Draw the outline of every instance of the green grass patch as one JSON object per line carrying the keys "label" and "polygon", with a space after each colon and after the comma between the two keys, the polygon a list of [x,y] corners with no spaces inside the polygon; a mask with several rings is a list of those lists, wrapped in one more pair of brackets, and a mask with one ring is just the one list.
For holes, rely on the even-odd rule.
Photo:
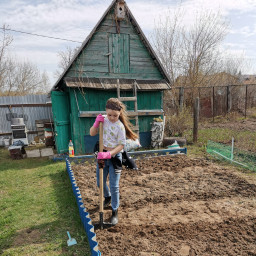
{"label": "green grass patch", "polygon": [[208,153],[206,153],[207,144],[208,140],[223,144],[228,146],[232,146],[232,137],[234,137],[235,143],[235,148],[242,150],[249,153],[252,152],[256,153],[256,133],[252,131],[244,130],[234,130],[227,128],[202,128],[204,129],[199,129],[198,134],[198,142],[194,144],[192,143],[193,139],[193,135],[192,130],[186,131],[185,135],[187,139],[188,144],[187,149],[188,147],[188,156],[200,156],[213,159]]}
{"label": "green grass patch", "polygon": [[[47,158],[43,158],[14,160],[10,158],[8,150],[4,149],[0,149],[0,209],[1,213],[0,222],[0,255],[90,255],[90,250],[86,235],[81,222],[78,210],[64,162],[53,162]],[[70,247],[67,246],[68,237],[66,231],[69,231],[72,237],[76,239],[78,244]]]}

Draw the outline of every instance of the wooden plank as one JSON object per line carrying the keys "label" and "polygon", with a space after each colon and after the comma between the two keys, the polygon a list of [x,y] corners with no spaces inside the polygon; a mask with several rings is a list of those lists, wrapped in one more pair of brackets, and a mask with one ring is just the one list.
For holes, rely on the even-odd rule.
{"label": "wooden plank", "polygon": [[108,48],[101,50],[99,53],[98,49],[92,49],[94,50],[88,49],[87,48],[83,56],[79,57],[80,58],[101,58],[103,55],[103,57],[107,57],[107,55],[109,52],[109,48],[107,47]]}
{"label": "wooden plank", "polygon": [[98,58],[92,59],[88,58],[80,59],[81,62],[80,63],[84,65],[91,66],[104,65],[102,66],[107,65],[108,67],[108,58],[106,57],[101,57],[103,58]]}
{"label": "wooden plank", "polygon": [[123,40],[124,46],[123,50],[124,57],[123,55],[124,62],[123,60],[124,66],[124,72],[122,73],[129,73],[130,71],[130,40],[129,35],[124,35],[124,42]]}
{"label": "wooden plank", "polygon": [[149,74],[153,74],[158,76],[158,78],[161,78],[161,73],[157,70],[159,69],[150,68],[146,67],[142,67],[136,66],[138,67],[131,66],[130,69],[130,73],[137,74],[142,72],[146,75]]}
{"label": "wooden plank", "polygon": [[119,38],[118,43],[119,48],[118,51],[119,58],[118,61],[119,62],[118,65],[119,69],[118,67],[118,73],[127,73],[124,67],[124,35],[121,34],[117,37]]}
{"label": "wooden plank", "polygon": [[144,45],[144,42],[142,38],[137,34],[132,34],[131,37],[131,43],[136,44]]}
{"label": "wooden plank", "polygon": [[108,46],[108,42],[107,38],[105,38],[103,39],[93,40],[89,41],[88,45],[87,45],[86,49],[88,49],[93,46],[97,46],[99,47],[103,46],[106,47]]}
{"label": "wooden plank", "polygon": [[114,65],[113,60],[113,46],[112,48],[113,43],[113,39],[111,34],[109,34],[108,41],[109,39],[108,44],[109,44],[108,49],[110,54],[109,57],[109,72],[113,72],[113,68],[114,70],[113,65]]}
{"label": "wooden plank", "polygon": [[[98,30],[100,32],[113,33],[113,34],[117,33],[116,26],[112,26],[103,24]],[[124,27],[126,28],[121,28],[121,29],[120,33],[127,34],[131,34],[135,33],[133,28],[129,27]]]}
{"label": "wooden plank", "polygon": [[151,60],[151,57],[148,51],[144,50],[142,51],[135,49],[137,50],[133,49],[130,49],[130,57],[133,57],[137,58],[135,57],[144,58],[150,58]]}
{"label": "wooden plank", "polygon": [[131,34],[130,35],[130,39],[134,41],[139,40],[141,40],[141,38],[136,32]]}
{"label": "wooden plank", "polygon": [[130,69],[130,73],[134,73],[145,72],[153,74],[159,74],[160,72],[157,68],[153,66],[154,67],[150,66],[152,67],[140,65],[131,65]]}
{"label": "wooden plank", "polygon": [[119,99],[122,101],[137,101],[137,97],[120,97]]}
{"label": "wooden plank", "polygon": [[154,62],[149,56],[147,57],[141,57],[135,56],[131,56],[130,58],[130,62],[133,62],[146,63],[144,62],[149,63],[147,62],[151,63],[155,63]]}
{"label": "wooden plank", "polygon": [[105,22],[107,20],[111,20],[115,19],[114,9],[110,12],[109,13],[104,19],[103,22]]}
{"label": "wooden plank", "polygon": [[[151,57],[149,53],[146,48],[144,48],[134,47],[130,46],[130,51],[133,52],[133,56],[132,54],[133,57],[138,56],[136,55],[143,57],[146,56],[144,57],[148,56],[150,59]],[[137,53],[141,53],[141,55],[138,55],[139,54]]]}
{"label": "wooden plank", "polygon": [[153,63],[149,61],[147,62],[141,62],[135,61],[131,61],[130,64],[131,66],[136,67],[144,67],[158,69],[156,65]]}
{"label": "wooden plank", "polygon": [[[127,111],[127,115],[130,117],[138,115],[139,116],[151,116],[153,115],[158,116],[163,114],[163,111],[159,110],[138,110],[138,112],[131,111]],[[95,117],[99,114],[106,114],[106,112],[104,111],[81,111],[78,113],[78,117]]]}
{"label": "wooden plank", "polygon": [[103,54],[107,52],[108,50],[108,45],[106,44],[90,44],[92,45],[88,45],[84,51],[97,51],[98,53],[99,55],[99,53]]}
{"label": "wooden plank", "polygon": [[108,70],[108,62],[102,63],[104,64],[96,63],[92,64],[88,62],[89,63],[84,63],[83,66],[84,67],[80,70],[88,70],[88,66],[89,68],[94,67],[99,68],[99,72],[102,72],[101,71],[100,67],[101,69],[101,67],[105,69],[103,70],[105,71],[102,71],[103,72],[107,72],[105,70]]}
{"label": "wooden plank", "polygon": [[90,40],[89,43],[91,43],[97,41],[101,42],[102,40],[106,41],[108,40],[108,36],[107,33],[104,33],[96,32]]}
{"label": "wooden plank", "polygon": [[116,73],[120,73],[119,70],[119,36],[115,34],[112,34],[113,42],[112,46],[113,52],[112,56],[113,60],[113,72]]}
{"label": "wooden plank", "polygon": [[108,72],[109,68],[108,69],[108,65],[82,65],[78,66],[74,68],[73,67],[69,70],[71,71],[78,72],[82,73],[81,72],[85,73],[86,72],[100,72],[105,73],[103,72]]}
{"label": "wooden plank", "polygon": [[119,74],[118,74],[106,72],[99,72],[87,71],[81,72],[74,70],[69,70],[69,71],[66,76],[67,77],[71,77],[88,78],[103,78],[124,79],[135,79],[140,80],[147,79],[156,80],[163,79],[163,77],[160,73],[159,75],[147,73],[148,74],[138,73]]}
{"label": "wooden plank", "polygon": [[132,50],[146,50],[147,52],[147,49],[142,43],[138,44],[140,43],[136,43],[130,42],[130,46]]}
{"label": "wooden plank", "polygon": [[89,61],[94,62],[98,61],[104,63],[107,61],[108,61],[108,57],[109,55],[107,51],[106,54],[100,55],[102,54],[97,54],[97,51],[92,51],[94,52],[88,51],[87,53],[82,56],[84,57],[80,57],[80,60],[84,62],[84,63],[89,62]]}
{"label": "wooden plank", "polygon": [[[115,19],[108,19],[104,21],[103,24],[104,26],[108,26],[113,27],[111,26],[116,26],[116,24]],[[132,25],[124,21],[122,21],[120,22],[120,26],[121,30],[123,28],[131,28],[132,26]]]}
{"label": "wooden plank", "polygon": [[174,154],[178,152],[185,154],[187,154],[187,148],[180,148],[178,149],[167,149],[153,150],[139,151],[131,152],[129,153],[133,156],[147,154],[145,155],[154,154],[161,154],[166,155],[167,153],[172,154]]}
{"label": "wooden plank", "polygon": [[50,107],[53,105],[50,103],[30,103],[32,104],[28,103],[23,103],[25,104],[0,104],[0,108],[13,107],[11,108],[16,107],[20,107],[18,108],[23,107]]}
{"label": "wooden plank", "polygon": [[159,110],[161,111],[147,110],[138,110],[138,116],[150,116],[154,115],[158,116],[163,114],[163,111]]}

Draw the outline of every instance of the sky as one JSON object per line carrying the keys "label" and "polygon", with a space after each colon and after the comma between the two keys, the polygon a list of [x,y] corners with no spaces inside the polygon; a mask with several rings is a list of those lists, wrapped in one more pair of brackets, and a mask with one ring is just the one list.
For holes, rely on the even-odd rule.
{"label": "sky", "polygon": [[[34,36],[16,32],[9,32],[13,38],[9,51],[17,59],[21,61],[29,61],[37,66],[39,70],[48,74],[52,87],[57,80],[54,74],[58,67],[59,60],[58,52],[63,51],[68,47],[75,48],[82,44],[77,42],[83,42],[94,27],[113,0],[22,0],[0,0],[0,27],[7,24],[10,29],[20,31],[53,37],[77,41],[73,42]],[[244,56],[251,64],[242,71],[245,74],[256,74],[256,0],[166,0],[126,0],[127,5],[135,17],[147,38],[150,39],[157,20],[169,10],[174,11],[181,5],[186,14],[184,22],[188,25],[192,23],[196,13],[205,10],[209,10],[213,12],[220,12],[230,25],[228,33],[223,44],[223,49],[232,53],[236,56]]]}

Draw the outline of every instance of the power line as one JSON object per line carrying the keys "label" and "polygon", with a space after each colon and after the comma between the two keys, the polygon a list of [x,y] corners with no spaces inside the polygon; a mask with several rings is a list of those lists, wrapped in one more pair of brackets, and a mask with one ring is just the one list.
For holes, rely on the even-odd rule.
{"label": "power line", "polygon": [[[42,35],[28,32],[17,30],[10,29],[6,28],[0,27],[0,29],[14,32],[26,34],[35,36],[48,38],[58,40],[67,41],[77,43],[83,43],[83,42],[67,39],[62,38],[58,38],[50,36]],[[255,60],[256,58],[256,57],[223,57],[223,59],[238,59]]]}
{"label": "power line", "polygon": [[0,29],[5,30],[14,32],[26,34],[35,36],[48,38],[53,39],[67,41],[78,43],[83,43],[81,42],[68,39],[58,38],[44,35],[36,34],[28,32],[27,32],[16,30],[4,28],[2,28]]}

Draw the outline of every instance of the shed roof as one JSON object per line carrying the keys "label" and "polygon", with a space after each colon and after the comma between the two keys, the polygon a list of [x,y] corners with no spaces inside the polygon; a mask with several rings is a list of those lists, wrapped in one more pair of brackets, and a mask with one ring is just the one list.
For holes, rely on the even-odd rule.
{"label": "shed roof", "polygon": [[[155,62],[159,69],[162,73],[166,81],[166,82],[170,84],[170,79],[168,74],[163,66],[160,61],[150,44],[139,25],[128,7],[125,2],[125,7],[127,12],[127,16],[128,16],[131,22],[137,30],[139,35],[144,43],[150,54],[155,61]],[[51,91],[56,89],[62,85],[61,80],[64,78],[72,64],[87,45],[95,32],[100,25],[103,20],[108,13],[119,0],[113,0],[112,2],[94,28],[82,44],[81,46],[73,57],[69,64],[58,79],[52,88]],[[168,86],[169,90],[170,86]]]}
{"label": "shed roof", "polygon": [[[95,89],[106,89],[108,90],[113,89],[117,89],[117,85],[118,83],[117,79],[95,78],[75,79],[66,78],[65,81],[67,87],[79,87]],[[144,80],[124,79],[118,79],[119,80],[120,88],[123,90],[132,90],[135,82],[137,86],[137,90],[163,90],[170,89],[170,87],[166,81],[164,80]]]}

